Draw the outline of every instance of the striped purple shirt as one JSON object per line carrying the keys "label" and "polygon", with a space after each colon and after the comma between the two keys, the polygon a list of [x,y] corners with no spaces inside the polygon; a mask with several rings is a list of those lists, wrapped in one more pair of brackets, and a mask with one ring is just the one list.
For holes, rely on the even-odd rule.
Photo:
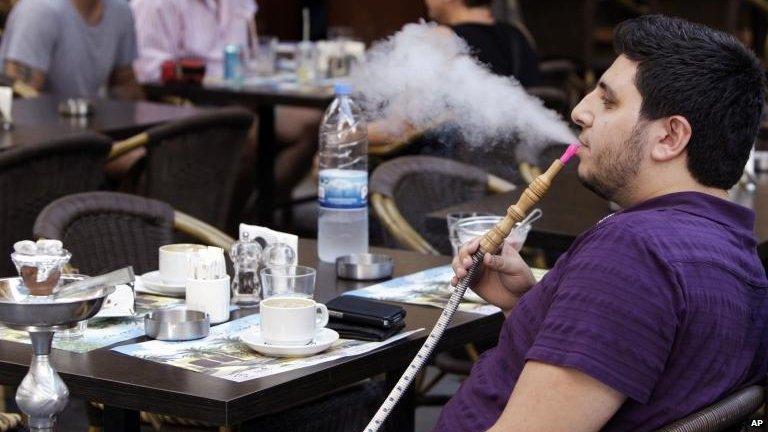
{"label": "striped purple shirt", "polygon": [[766,374],[766,321],[768,310],[766,275],[756,253],[756,241],[753,234],[754,215],[751,210],[707,194],[685,192],[661,196],[615,214],[580,236],[544,279],[523,296],[504,324],[497,346],[483,354],[458,392],[444,408],[435,431],[484,431],[496,422],[504,408],[527,359],[580,370],[626,395],[627,400],[605,427],[606,431],[651,431],[714,402],[748,384],[763,380]]}

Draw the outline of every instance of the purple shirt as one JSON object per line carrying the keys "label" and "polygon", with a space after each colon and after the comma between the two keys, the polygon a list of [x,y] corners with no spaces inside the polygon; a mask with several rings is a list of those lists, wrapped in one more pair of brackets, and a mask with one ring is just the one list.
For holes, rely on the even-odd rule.
{"label": "purple shirt", "polygon": [[653,430],[711,404],[742,387],[764,379],[766,372],[766,319],[768,311],[766,274],[757,256],[753,233],[754,215],[751,210],[709,195],[687,192],[661,196],[612,215],[579,237],[541,282],[523,296],[504,324],[496,347],[483,354],[460,389],[443,410],[435,431],[483,431],[494,425],[504,408],[527,359],[580,370],[626,395],[627,400],[603,430],[610,431]]}

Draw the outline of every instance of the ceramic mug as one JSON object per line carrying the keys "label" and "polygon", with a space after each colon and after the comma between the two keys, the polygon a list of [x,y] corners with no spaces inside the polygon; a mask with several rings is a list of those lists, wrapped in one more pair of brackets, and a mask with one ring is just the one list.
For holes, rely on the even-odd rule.
{"label": "ceramic mug", "polygon": [[308,298],[288,297],[272,297],[261,301],[260,305],[261,335],[267,344],[276,345],[301,346],[312,342],[318,330],[327,325],[329,316],[326,306]]}

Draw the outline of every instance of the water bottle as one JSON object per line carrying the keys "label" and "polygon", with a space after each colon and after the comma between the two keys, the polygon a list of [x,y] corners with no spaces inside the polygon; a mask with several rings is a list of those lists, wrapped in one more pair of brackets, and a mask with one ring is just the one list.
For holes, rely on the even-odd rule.
{"label": "water bottle", "polygon": [[320,129],[319,142],[319,173],[318,196],[319,209],[318,224],[318,254],[321,261],[334,263],[337,257],[354,253],[365,253],[368,249],[368,217],[367,196],[368,188],[367,155],[368,145],[366,124],[361,110],[350,97],[351,87],[345,84],[337,84],[334,88],[336,97],[324,114]]}

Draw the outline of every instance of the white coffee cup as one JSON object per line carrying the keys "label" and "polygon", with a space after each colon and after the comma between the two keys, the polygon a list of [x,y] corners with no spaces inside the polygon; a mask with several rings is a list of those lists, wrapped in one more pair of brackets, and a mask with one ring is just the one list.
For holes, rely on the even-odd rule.
{"label": "white coffee cup", "polygon": [[160,278],[165,284],[179,285],[183,285],[187,278],[192,261],[199,250],[206,249],[206,246],[195,244],[171,244],[159,247],[159,270]]}
{"label": "white coffee cup", "polygon": [[224,322],[228,320],[230,315],[230,277],[228,275],[215,279],[187,279],[186,284],[186,301],[187,309],[208,313],[211,324],[216,324]]}
{"label": "white coffee cup", "polygon": [[261,335],[265,342],[272,345],[280,345],[299,346],[308,344],[313,340],[318,329],[327,326],[329,315],[326,306],[311,299],[295,297],[272,297],[261,301],[260,306]]}

